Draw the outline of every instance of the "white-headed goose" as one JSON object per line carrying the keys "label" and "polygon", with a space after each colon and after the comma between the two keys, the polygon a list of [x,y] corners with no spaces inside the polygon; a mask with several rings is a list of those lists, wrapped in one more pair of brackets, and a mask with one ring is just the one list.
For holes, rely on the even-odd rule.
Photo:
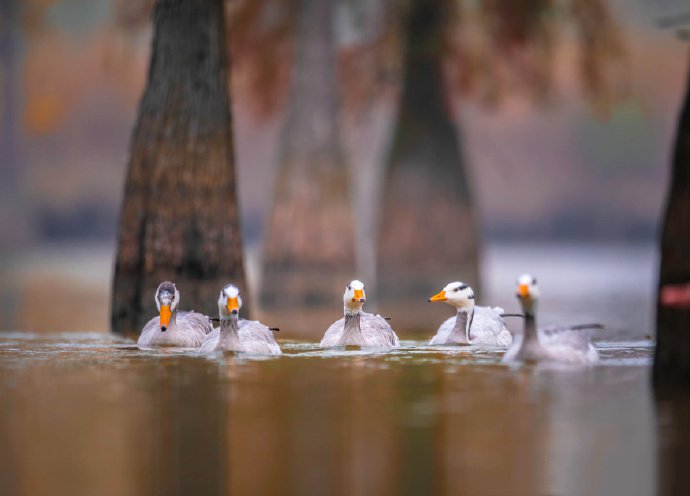
{"label": "white-headed goose", "polygon": [[175,285],[171,282],[166,281],[161,283],[156,290],[155,297],[156,304],[159,311],[159,316],[153,318],[144,326],[138,341],[138,347],[162,346],[198,347],[213,329],[210,320],[203,314],[192,311],[177,311],[180,299],[180,294]]}
{"label": "white-headed goose", "polygon": [[536,315],[537,305],[540,294],[536,279],[530,275],[524,274],[518,280],[517,296],[525,316],[523,334],[515,336],[513,343],[503,357],[503,362],[516,361],[531,362],[548,361],[583,364],[592,363],[598,361],[598,353],[586,331],[588,329],[602,328],[601,324],[587,324],[565,327],[556,327],[537,329],[536,322]]}
{"label": "white-headed goose", "polygon": [[220,326],[207,336],[199,351],[209,352],[222,350],[254,354],[273,355],[281,354],[281,350],[270,329],[258,321],[251,321],[239,318],[239,313],[242,303],[238,288],[230,283],[222,289],[219,295],[218,303],[220,322]]}
{"label": "white-headed goose", "polygon": [[358,280],[354,280],[347,284],[343,297],[344,307],[344,317],[333,323],[326,331],[320,345],[322,347],[327,347],[356,345],[364,347],[399,347],[399,338],[385,319],[379,315],[363,312],[362,308],[366,300],[364,284]]}
{"label": "white-headed goose", "polygon": [[444,302],[456,308],[457,312],[456,316],[451,317],[442,324],[430,341],[431,345],[448,344],[468,345],[475,344],[494,346],[509,346],[512,341],[512,337],[501,315],[504,311],[499,307],[483,307],[475,305],[475,296],[472,288],[461,282],[453,282],[446,285],[444,289],[430,298],[428,302]]}

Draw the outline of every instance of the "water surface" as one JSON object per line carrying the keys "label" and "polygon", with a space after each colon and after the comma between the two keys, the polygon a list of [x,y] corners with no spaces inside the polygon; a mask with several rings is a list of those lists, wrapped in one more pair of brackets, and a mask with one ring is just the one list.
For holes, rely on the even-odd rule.
{"label": "water surface", "polygon": [[602,361],[593,367],[503,365],[498,351],[488,349],[427,346],[424,341],[404,341],[396,351],[323,350],[313,343],[283,340],[283,357],[257,358],[218,353],[207,355],[180,349],[140,351],[131,340],[100,334],[41,334],[0,332],[0,481],[3,494],[50,495],[209,494],[472,494],[654,494],[657,482],[656,415],[648,380],[653,347],[648,340],[600,342]]}

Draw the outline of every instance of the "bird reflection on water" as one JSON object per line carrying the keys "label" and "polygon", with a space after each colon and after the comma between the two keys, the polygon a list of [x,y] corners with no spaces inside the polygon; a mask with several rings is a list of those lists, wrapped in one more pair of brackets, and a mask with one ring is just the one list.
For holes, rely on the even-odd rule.
{"label": "bird reflection on water", "polygon": [[10,494],[344,494],[547,494],[652,492],[655,484],[654,411],[647,380],[651,351],[650,342],[602,345],[600,365],[584,369],[542,366],[511,366],[500,364],[500,351],[475,347],[455,348],[431,346],[421,341],[403,341],[398,350],[321,349],[315,343],[283,342],[283,356],[257,359],[231,354],[206,354],[181,349],[137,350],[130,341],[96,334],[44,336],[0,332],[0,434],[9,441],[0,447],[0,475]]}

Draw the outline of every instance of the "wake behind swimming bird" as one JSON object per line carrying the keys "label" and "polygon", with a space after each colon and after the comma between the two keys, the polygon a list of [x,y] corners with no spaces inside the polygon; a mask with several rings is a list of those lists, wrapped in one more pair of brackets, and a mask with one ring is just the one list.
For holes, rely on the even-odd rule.
{"label": "wake behind swimming bird", "polygon": [[457,312],[456,316],[451,317],[442,324],[430,341],[431,345],[451,344],[462,345],[471,345],[475,344],[493,346],[509,346],[512,341],[512,337],[501,315],[505,312],[499,307],[487,307],[475,306],[475,295],[471,287],[461,282],[453,282],[446,285],[444,289],[430,298],[428,302],[444,302],[456,308]]}
{"label": "wake behind swimming bird", "polygon": [[159,311],[159,316],[152,318],[144,327],[137,343],[139,347],[162,346],[199,347],[206,337],[213,329],[208,317],[200,313],[192,311],[177,311],[180,300],[180,294],[173,282],[165,281],[158,286],[155,295],[156,304]]}
{"label": "wake behind swimming bird", "polygon": [[326,331],[320,345],[322,347],[329,347],[354,345],[364,347],[397,347],[400,343],[397,335],[385,319],[379,315],[363,312],[362,308],[366,300],[364,284],[358,280],[354,280],[347,284],[343,297],[344,309],[344,317],[333,323]]}

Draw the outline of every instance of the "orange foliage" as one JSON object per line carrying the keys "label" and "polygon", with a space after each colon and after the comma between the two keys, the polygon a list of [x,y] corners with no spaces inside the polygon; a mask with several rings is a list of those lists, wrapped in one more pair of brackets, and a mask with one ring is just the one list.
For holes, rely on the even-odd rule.
{"label": "orange foliage", "polygon": [[[579,67],[578,77],[583,93],[598,111],[603,111],[619,98],[626,96],[627,65],[622,35],[607,0],[487,0],[479,2],[440,0],[449,11],[445,34],[440,32],[440,43],[446,56],[451,91],[475,99],[487,105],[498,105],[509,95],[524,95],[537,103],[551,100],[557,70],[555,62],[561,52],[576,50]],[[285,103],[292,65],[292,40],[297,9],[296,0],[226,0],[228,42],[231,55],[233,78],[251,99],[256,115],[268,118]],[[339,54],[341,81],[346,109],[356,110],[367,106],[384,91],[396,83],[400,60],[399,45],[405,0],[389,0],[386,5],[388,14],[375,35],[345,48]],[[125,31],[131,31],[148,23],[152,0],[115,0],[116,26]],[[31,0],[39,4],[49,4],[52,0]]]}
{"label": "orange foliage", "polygon": [[25,126],[31,131],[38,134],[43,134],[54,130],[64,117],[66,110],[64,102],[59,95],[53,92],[37,95],[27,100],[24,115]]}
{"label": "orange foliage", "polygon": [[22,22],[25,29],[30,32],[40,31],[44,26],[44,17],[47,10],[55,4],[55,0],[27,0],[22,2],[22,9],[23,17]]}
{"label": "orange foliage", "polygon": [[257,116],[267,118],[283,105],[288,90],[292,65],[292,36],[295,24],[295,15],[297,8],[295,0],[240,0],[229,3],[228,10],[227,28],[229,48],[235,78],[239,80],[251,98]]}
{"label": "orange foliage", "polygon": [[[497,105],[508,95],[524,94],[536,102],[548,101],[551,97],[556,73],[555,60],[565,47],[573,47],[578,51],[580,63],[579,80],[583,93],[599,112],[626,95],[624,82],[627,78],[624,45],[621,32],[605,0],[571,0],[565,2],[554,0],[488,0],[477,4],[463,3],[448,39],[452,55],[449,59],[452,87],[461,94],[474,97],[486,104]],[[577,34],[574,41],[571,35],[573,31]]]}

